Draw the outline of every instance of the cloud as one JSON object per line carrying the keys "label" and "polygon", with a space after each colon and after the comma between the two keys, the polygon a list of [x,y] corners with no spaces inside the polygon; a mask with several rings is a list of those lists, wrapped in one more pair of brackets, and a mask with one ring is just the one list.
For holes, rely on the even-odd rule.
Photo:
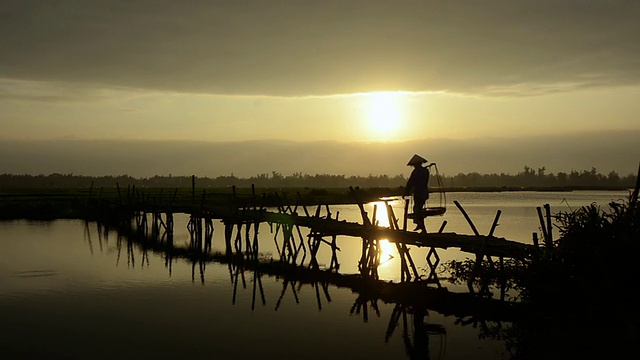
{"label": "cloud", "polygon": [[15,80],[0,78],[0,101],[39,102],[55,104],[76,103],[88,103],[107,100],[113,96],[111,92],[97,89],[96,87],[85,84],[78,85],[67,83],[35,81]]}
{"label": "cloud", "polygon": [[509,1],[503,0],[479,1],[254,1],[179,2],[164,0],[125,1],[99,1],[71,0],[62,2],[15,0],[0,4],[0,36],[3,40],[3,50],[0,54],[0,78],[65,82],[166,91],[245,95],[298,96],[341,94],[381,90],[442,91],[482,95],[517,96],[572,90],[576,88],[636,85],[640,83],[640,21],[640,3],[632,1]]}

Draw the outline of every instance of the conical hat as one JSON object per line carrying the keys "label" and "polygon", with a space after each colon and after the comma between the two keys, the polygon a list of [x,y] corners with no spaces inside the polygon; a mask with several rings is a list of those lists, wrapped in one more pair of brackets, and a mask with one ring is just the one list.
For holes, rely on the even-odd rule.
{"label": "conical hat", "polygon": [[407,166],[418,165],[428,162],[428,160],[416,154],[414,154],[407,164]]}

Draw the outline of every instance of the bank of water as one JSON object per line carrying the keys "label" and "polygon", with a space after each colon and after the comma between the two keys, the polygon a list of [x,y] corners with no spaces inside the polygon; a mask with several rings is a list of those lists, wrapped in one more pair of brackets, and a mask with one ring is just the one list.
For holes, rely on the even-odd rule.
{"label": "bank of water", "polygon": [[[409,309],[393,322],[395,304],[359,300],[359,295],[343,288],[295,284],[249,271],[239,272],[225,264],[193,264],[177,258],[169,262],[163,254],[149,251],[118,238],[116,233],[99,233],[95,225],[76,220],[60,220],[49,222],[10,221],[0,223],[0,321],[4,328],[0,349],[9,358],[227,358],[387,358],[392,359],[430,356],[435,359],[508,359],[509,354],[503,341],[486,338],[486,327],[510,326],[506,323],[474,323],[472,319],[461,319],[431,311],[419,319]],[[553,211],[565,211],[595,202],[602,205],[625,196],[627,192],[597,192],[527,193],[455,193],[447,195],[447,214],[427,220],[429,230],[436,229],[446,220],[446,231],[471,234],[469,226],[451,201],[456,200],[461,203],[482,234],[487,234],[498,208],[503,212],[495,236],[531,243],[532,232],[538,231],[537,207],[549,202]],[[360,253],[360,240],[340,237],[338,241],[341,272],[355,274]],[[381,278],[398,281],[399,268],[390,245],[382,257]],[[260,228],[260,249],[266,255],[276,253],[272,229],[264,223]],[[176,217],[175,245],[188,243],[187,216]],[[330,207],[334,214],[339,211],[341,220],[360,221],[360,213],[355,206]],[[214,250],[223,248],[223,235],[220,224],[215,222]],[[468,254],[447,250],[438,252],[443,260],[465,258]],[[412,254],[418,266],[424,268],[426,250],[413,249]],[[328,251],[320,252],[320,263],[329,264]],[[397,216],[402,213],[403,202],[392,203]],[[443,281],[441,285],[453,291],[466,291]],[[367,204],[367,211],[372,212],[373,204]]]}

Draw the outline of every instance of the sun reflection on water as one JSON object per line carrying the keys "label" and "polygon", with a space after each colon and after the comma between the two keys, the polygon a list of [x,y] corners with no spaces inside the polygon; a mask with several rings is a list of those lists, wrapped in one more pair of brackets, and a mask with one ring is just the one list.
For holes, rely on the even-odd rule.
{"label": "sun reflection on water", "polygon": [[380,267],[386,267],[390,266],[390,262],[395,256],[394,254],[396,251],[395,247],[387,239],[383,239],[378,241],[380,252]]}
{"label": "sun reflection on water", "polygon": [[[391,264],[390,260],[392,260],[396,255],[397,251],[392,243],[387,239],[378,239],[378,243],[380,252],[380,267],[387,267]],[[375,214],[375,224],[382,227],[390,227],[389,214],[387,210],[386,205],[384,201],[378,201],[370,203],[370,204],[374,210],[372,210]]]}

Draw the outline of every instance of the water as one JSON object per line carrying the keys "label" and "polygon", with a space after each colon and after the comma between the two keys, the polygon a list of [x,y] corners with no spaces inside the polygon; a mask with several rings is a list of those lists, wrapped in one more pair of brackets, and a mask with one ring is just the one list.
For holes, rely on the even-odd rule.
{"label": "water", "polygon": [[[4,358],[217,358],[228,359],[251,358],[380,358],[487,359],[508,359],[509,354],[503,341],[486,339],[481,325],[431,310],[424,318],[408,308],[393,322],[395,304],[368,301],[356,307],[359,295],[346,288],[291,284],[283,279],[239,270],[220,263],[193,264],[181,259],[166,260],[163,254],[145,250],[136,245],[129,248],[125,239],[118,239],[116,233],[99,234],[95,225],[75,220],[62,220],[50,222],[13,221],[0,223],[0,322],[3,326],[0,347]],[[539,224],[535,207],[549,202],[553,212],[564,211],[594,202],[605,206],[607,202],[625,197],[627,192],[510,192],[506,193],[448,193],[447,214],[428,220],[427,227],[434,231],[446,220],[446,231],[471,234],[469,226],[451,201],[456,200],[461,203],[482,234],[488,233],[497,209],[502,210],[502,218],[494,235],[529,243]],[[341,273],[356,273],[361,243],[351,238],[339,238]],[[390,258],[379,268],[382,279],[398,281],[399,265],[395,258]],[[272,234],[265,224],[260,229],[261,253],[276,253]],[[332,212],[340,211],[340,219],[359,222],[360,214],[355,206],[330,207]],[[187,217],[176,217],[176,246],[188,242],[186,228]],[[463,259],[469,255],[454,250],[438,251],[442,259]],[[221,224],[215,223],[214,250],[223,248]],[[418,266],[424,267],[425,250],[412,249],[412,255]],[[320,252],[320,264],[328,264],[329,251]],[[396,215],[402,214],[402,202],[392,202]],[[442,285],[451,291],[466,291],[443,281]],[[486,326],[506,326],[510,324],[486,322]],[[366,210],[371,214],[373,206],[369,203]]]}

